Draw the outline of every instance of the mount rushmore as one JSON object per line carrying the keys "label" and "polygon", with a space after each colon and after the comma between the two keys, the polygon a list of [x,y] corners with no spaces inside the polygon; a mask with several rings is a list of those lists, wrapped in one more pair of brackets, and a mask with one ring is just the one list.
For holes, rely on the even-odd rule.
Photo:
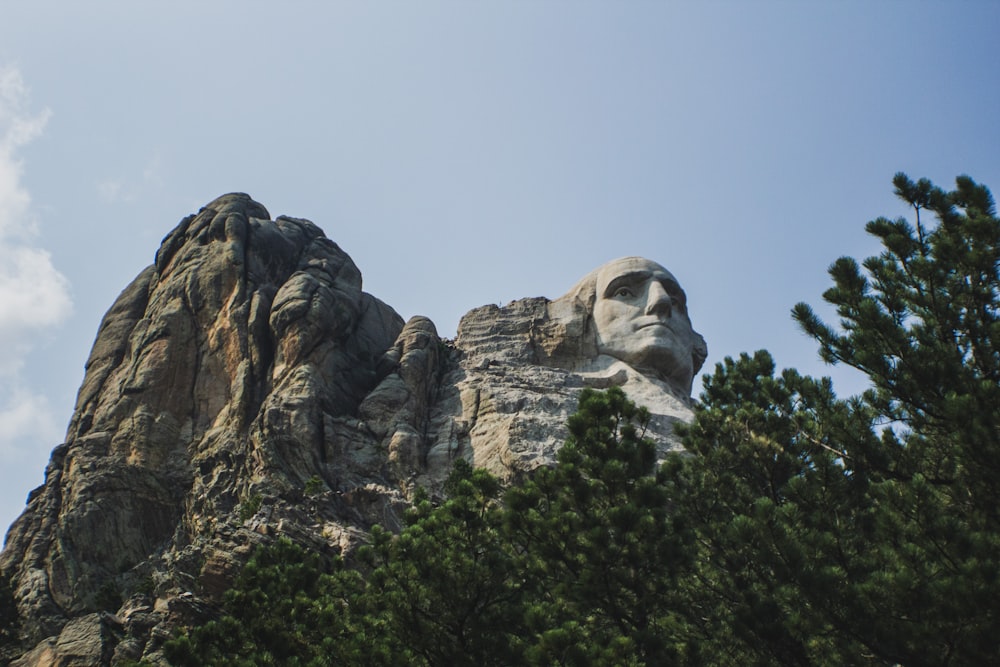
{"label": "mount rushmore", "polygon": [[245,194],[228,194],[186,218],[164,239],[152,263],[121,293],[101,323],[64,443],[54,448],[43,485],[30,494],[25,511],[9,529],[0,562],[20,618],[19,634],[0,650],[0,659],[22,666],[111,664],[151,656],[173,626],[196,622],[226,588],[253,547],[281,535],[328,554],[349,553],[375,523],[394,529],[418,486],[437,494],[454,461],[460,458],[512,481],[551,461],[566,435],[565,424],[583,387],[620,387],[653,415],[647,431],[662,453],[680,447],[672,424],[691,419],[690,387],[708,352],[689,320],[685,294],[675,276],[657,263],[635,256],[611,261],[582,278],[567,294],[553,300],[541,297],[476,308],[462,318],[455,340],[443,340],[427,317],[404,321],[392,308],[362,290],[361,273],[348,256],[310,221],[271,214]]}

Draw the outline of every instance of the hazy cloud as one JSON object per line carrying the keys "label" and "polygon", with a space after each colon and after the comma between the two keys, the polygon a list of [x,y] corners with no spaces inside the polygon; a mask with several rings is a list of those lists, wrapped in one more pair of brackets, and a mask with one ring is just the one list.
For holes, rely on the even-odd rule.
{"label": "hazy cloud", "polygon": [[36,225],[30,209],[30,196],[21,183],[23,165],[18,156],[18,150],[41,134],[50,115],[48,109],[33,113],[29,108],[27,89],[18,70],[11,67],[0,67],[0,344],[4,352],[0,357],[0,463],[16,459],[17,444],[42,438],[49,443],[59,435],[47,399],[28,390],[20,373],[24,355],[33,348],[39,334],[62,321],[71,313],[68,281],[53,265],[50,254],[36,245]]}
{"label": "hazy cloud", "polygon": [[143,170],[143,181],[146,185],[153,186],[159,186],[163,185],[162,166],[159,154],[154,154],[149,160]]}
{"label": "hazy cloud", "polygon": [[[48,253],[41,249],[0,242],[0,345],[4,350],[19,349],[22,354],[31,347],[32,341],[39,330],[58,324],[69,314],[71,307],[67,280],[55,269]],[[16,371],[20,366],[20,355],[0,354],[0,377]]]}
{"label": "hazy cloud", "polygon": [[122,181],[115,179],[107,179],[97,183],[97,188],[100,198],[107,203],[116,203],[124,201],[130,201],[134,199],[134,196],[127,192]]}
{"label": "hazy cloud", "polygon": [[32,115],[27,108],[27,91],[19,72],[12,67],[0,67],[0,243],[6,244],[10,238],[27,241],[34,232],[34,226],[28,215],[30,197],[20,184],[22,164],[16,157],[16,150],[40,135],[50,115],[47,109]]}
{"label": "hazy cloud", "polygon": [[62,429],[54,418],[48,399],[44,396],[21,390],[17,390],[2,397],[2,409],[0,409],[0,464],[21,462],[25,457],[24,447],[26,443],[40,443],[47,447],[59,442],[63,435]]}
{"label": "hazy cloud", "polygon": [[157,188],[163,185],[161,160],[157,153],[149,159],[141,170],[141,178],[118,178],[110,177],[97,182],[96,186],[99,197],[107,203],[113,204],[135,202],[152,188]]}

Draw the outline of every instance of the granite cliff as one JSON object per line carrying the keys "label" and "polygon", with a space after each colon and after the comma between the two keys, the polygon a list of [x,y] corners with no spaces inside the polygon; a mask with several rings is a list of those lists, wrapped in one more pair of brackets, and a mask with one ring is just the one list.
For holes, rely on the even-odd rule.
{"label": "granite cliff", "polygon": [[440,339],[431,320],[417,316],[406,322],[388,306],[362,290],[361,273],[348,256],[309,221],[271,214],[245,194],[228,194],[186,218],[165,238],[152,263],[122,292],[101,323],[64,443],[54,448],[43,485],[31,493],[25,510],[8,531],[0,565],[9,582],[20,620],[18,636],[0,649],[0,661],[20,666],[113,664],[143,658],[157,661],[159,646],[174,626],[203,620],[254,546],[280,535],[327,554],[350,553],[374,523],[395,528],[417,485],[436,492],[455,459],[464,458],[511,481],[551,461],[565,434],[563,425],[583,387],[620,386],[653,413],[649,434],[663,451],[678,447],[672,423],[690,418],[690,383],[705,357],[705,344],[688,321],[683,291],[667,270],[647,260],[628,258],[600,267],[560,299],[532,298],[474,309],[463,318],[455,341]]}

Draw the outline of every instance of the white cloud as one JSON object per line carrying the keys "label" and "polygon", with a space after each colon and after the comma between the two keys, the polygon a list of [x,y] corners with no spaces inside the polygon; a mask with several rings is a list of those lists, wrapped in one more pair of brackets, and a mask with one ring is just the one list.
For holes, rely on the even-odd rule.
{"label": "white cloud", "polygon": [[0,357],[0,463],[19,460],[27,443],[55,441],[61,436],[47,398],[28,389],[22,374],[23,358],[35,345],[41,335],[66,319],[72,308],[67,279],[54,267],[49,252],[37,246],[35,221],[31,211],[31,197],[22,184],[23,164],[18,155],[20,149],[41,134],[50,115],[48,110],[33,112],[29,109],[27,89],[17,68],[0,66],[0,346],[5,351]]}
{"label": "white cloud", "polygon": [[143,180],[145,184],[155,186],[162,186],[163,182],[162,171],[162,164],[159,154],[155,154],[150,159],[143,170]]}
{"label": "white cloud", "polygon": [[114,179],[107,179],[97,184],[98,193],[101,199],[108,203],[116,203],[124,201],[131,201],[133,198],[131,194],[126,191],[122,181]]}
{"label": "white cloud", "polygon": [[[96,187],[99,197],[105,202],[110,204],[129,203],[137,201],[151,189],[160,188],[163,184],[161,158],[155,153],[141,170],[135,170],[130,178],[110,177],[97,182]],[[141,171],[141,179],[134,175]]]}
{"label": "white cloud", "polygon": [[28,215],[30,197],[20,184],[22,164],[16,157],[17,150],[41,134],[51,114],[47,109],[32,115],[27,108],[27,91],[19,72],[12,67],[0,67],[0,243],[4,243],[9,237],[26,242],[34,232],[34,224]]}
{"label": "white cloud", "polygon": [[0,465],[23,463],[27,457],[24,447],[25,442],[39,442],[49,446],[60,441],[63,436],[47,397],[22,390],[17,390],[12,394],[4,396],[0,400]]}
{"label": "white cloud", "polygon": [[51,114],[48,109],[32,115],[27,109],[28,95],[27,90],[19,71],[14,67],[0,67],[0,128],[2,128],[0,146],[5,151],[12,151],[26,144],[40,135]]}
{"label": "white cloud", "polygon": [[[68,281],[55,268],[48,253],[42,249],[16,245],[0,242],[0,346],[7,350],[30,347],[32,341],[39,331],[58,324],[64,320],[71,310]],[[0,359],[0,377],[17,369],[10,367],[11,362],[20,360],[5,354],[6,359]]]}

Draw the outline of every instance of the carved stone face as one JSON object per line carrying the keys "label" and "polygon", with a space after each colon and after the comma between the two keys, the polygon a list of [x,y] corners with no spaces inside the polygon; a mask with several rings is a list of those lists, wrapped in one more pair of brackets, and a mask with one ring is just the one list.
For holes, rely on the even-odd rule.
{"label": "carved stone face", "polygon": [[704,341],[692,328],[687,311],[685,294],[674,276],[657,263],[636,256],[609,262],[598,270],[593,315],[599,353],[619,359],[640,370],[650,371],[689,392],[694,375],[704,354],[696,361],[696,349],[704,349]]}

